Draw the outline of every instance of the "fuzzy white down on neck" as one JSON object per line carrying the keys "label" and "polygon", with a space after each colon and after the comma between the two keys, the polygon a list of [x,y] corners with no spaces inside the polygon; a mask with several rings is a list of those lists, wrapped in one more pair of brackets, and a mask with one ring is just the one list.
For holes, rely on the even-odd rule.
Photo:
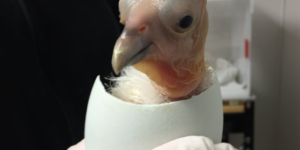
{"label": "fuzzy white down on neck", "polygon": [[[120,77],[111,77],[110,79],[114,83],[109,86],[109,90],[111,94],[120,99],[124,101],[139,104],[159,104],[167,102],[169,102],[167,97],[161,94],[153,87],[150,79],[143,73],[139,71],[132,67],[128,67],[124,69],[123,70]],[[214,72],[211,66],[207,65],[206,66],[206,73],[205,77],[201,83],[199,88],[201,92],[203,92],[207,89],[213,84]]]}

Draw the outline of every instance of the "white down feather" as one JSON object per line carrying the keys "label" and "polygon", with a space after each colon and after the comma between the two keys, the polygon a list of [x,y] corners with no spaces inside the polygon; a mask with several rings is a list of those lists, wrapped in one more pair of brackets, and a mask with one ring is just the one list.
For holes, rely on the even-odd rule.
{"label": "white down feather", "polygon": [[[161,94],[153,87],[150,79],[143,73],[139,71],[132,67],[128,67],[124,69],[123,70],[120,77],[113,77],[109,78],[113,83],[109,88],[111,94],[122,100],[138,104],[159,104],[167,102],[169,102],[167,97]],[[212,68],[208,65],[206,65],[206,75],[200,86],[201,90],[201,93],[202,92],[209,88],[213,83],[213,79],[214,73]]]}

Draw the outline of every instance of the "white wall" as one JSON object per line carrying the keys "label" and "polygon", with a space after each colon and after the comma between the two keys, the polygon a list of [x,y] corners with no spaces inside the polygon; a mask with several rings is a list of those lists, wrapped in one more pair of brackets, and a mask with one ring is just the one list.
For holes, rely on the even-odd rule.
{"label": "white wall", "polygon": [[255,0],[254,6],[253,29],[252,66],[252,90],[257,96],[256,106],[255,131],[255,150],[282,150],[299,149],[300,145],[300,0]]}
{"label": "white wall", "polygon": [[252,56],[252,90],[257,97],[255,115],[255,150],[278,150],[279,120],[280,85],[281,77],[282,56],[283,42],[283,12],[284,0],[254,0],[253,28],[252,47],[251,58]]}
{"label": "white wall", "polygon": [[284,40],[283,57],[282,74],[281,89],[280,112],[280,128],[279,133],[280,141],[282,141],[279,146],[281,150],[285,150],[300,149],[300,0],[286,0],[285,4],[284,27]]}

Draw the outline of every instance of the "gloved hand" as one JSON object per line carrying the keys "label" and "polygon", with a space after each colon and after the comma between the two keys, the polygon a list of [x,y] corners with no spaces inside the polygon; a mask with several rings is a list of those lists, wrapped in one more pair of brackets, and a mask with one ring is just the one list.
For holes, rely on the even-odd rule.
{"label": "gloved hand", "polygon": [[[190,137],[186,137],[175,140],[158,147],[152,150],[238,150],[229,144],[223,143],[214,145],[212,141],[208,138],[200,136],[188,136]],[[69,148],[68,150],[85,150],[85,144],[83,139],[82,141],[75,145]]]}

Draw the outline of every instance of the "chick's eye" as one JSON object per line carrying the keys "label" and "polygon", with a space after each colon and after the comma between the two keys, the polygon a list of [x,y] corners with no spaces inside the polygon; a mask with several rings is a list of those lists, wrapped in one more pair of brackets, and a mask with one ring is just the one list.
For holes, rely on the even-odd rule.
{"label": "chick's eye", "polygon": [[191,23],[192,25],[193,19],[191,16],[186,16],[179,21],[178,22],[178,26],[182,29],[188,29],[186,28],[190,27]]}

